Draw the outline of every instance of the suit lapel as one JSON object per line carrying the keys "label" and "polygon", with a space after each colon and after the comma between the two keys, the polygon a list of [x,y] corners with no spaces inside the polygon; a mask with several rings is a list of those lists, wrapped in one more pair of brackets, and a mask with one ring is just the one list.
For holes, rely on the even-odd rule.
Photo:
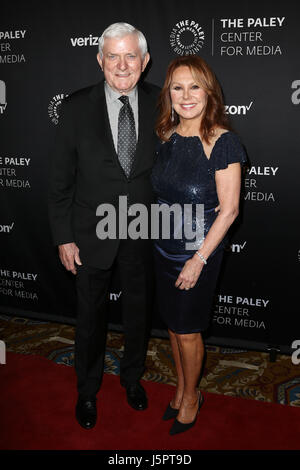
{"label": "suit lapel", "polygon": [[138,84],[138,114],[139,118],[138,133],[138,140],[131,175],[133,175],[134,171],[143,158],[144,152],[147,147],[147,137],[152,128],[148,127],[151,126],[152,120],[151,118],[153,113],[153,103],[149,97],[148,93],[144,89],[142,84]]}

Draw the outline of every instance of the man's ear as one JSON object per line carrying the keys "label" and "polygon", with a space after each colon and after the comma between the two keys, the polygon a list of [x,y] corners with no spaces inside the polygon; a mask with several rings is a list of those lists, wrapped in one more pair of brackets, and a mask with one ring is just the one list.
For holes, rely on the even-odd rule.
{"label": "man's ear", "polygon": [[100,56],[100,53],[98,53],[97,56],[97,60],[101,69],[102,71],[103,69],[103,64],[102,60]]}
{"label": "man's ear", "polygon": [[142,72],[144,71],[150,59],[150,54],[147,52],[144,59],[142,63]]}

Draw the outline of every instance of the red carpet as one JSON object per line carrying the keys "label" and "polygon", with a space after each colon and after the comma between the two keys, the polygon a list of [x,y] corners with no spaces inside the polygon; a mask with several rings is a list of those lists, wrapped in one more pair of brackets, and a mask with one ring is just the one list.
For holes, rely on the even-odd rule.
{"label": "red carpet", "polygon": [[119,376],[105,375],[101,391],[98,395],[98,421],[95,429],[87,431],[79,427],[75,419],[74,412],[77,397],[75,372],[73,368],[57,364],[42,357],[7,353],[7,365],[0,365],[0,449],[26,449],[87,450],[104,449],[108,450],[143,449],[171,450],[180,449],[204,449],[209,450],[222,449],[300,449],[300,408],[205,393],[205,401],[195,427],[187,433],[171,437],[168,432],[172,422],[162,422],[161,417],[174,389],[172,386],[148,382],[143,382],[149,398],[149,407],[146,411],[138,412],[131,409],[126,402],[124,389],[119,385]]}

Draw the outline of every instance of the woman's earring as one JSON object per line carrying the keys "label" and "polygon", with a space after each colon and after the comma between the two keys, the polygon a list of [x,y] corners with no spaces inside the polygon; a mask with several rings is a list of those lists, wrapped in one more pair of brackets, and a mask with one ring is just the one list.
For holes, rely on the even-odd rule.
{"label": "woman's earring", "polygon": [[174,113],[174,109],[172,105],[171,119],[172,122],[174,122],[175,118]]}

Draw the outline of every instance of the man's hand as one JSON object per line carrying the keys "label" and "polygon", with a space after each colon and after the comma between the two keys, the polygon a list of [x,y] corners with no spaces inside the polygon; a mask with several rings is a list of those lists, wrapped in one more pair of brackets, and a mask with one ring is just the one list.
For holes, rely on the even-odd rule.
{"label": "man's hand", "polygon": [[59,254],[60,259],[62,263],[67,270],[72,272],[75,275],[77,272],[75,263],[78,265],[82,265],[79,255],[79,249],[76,244],[74,242],[65,244],[58,246]]}

